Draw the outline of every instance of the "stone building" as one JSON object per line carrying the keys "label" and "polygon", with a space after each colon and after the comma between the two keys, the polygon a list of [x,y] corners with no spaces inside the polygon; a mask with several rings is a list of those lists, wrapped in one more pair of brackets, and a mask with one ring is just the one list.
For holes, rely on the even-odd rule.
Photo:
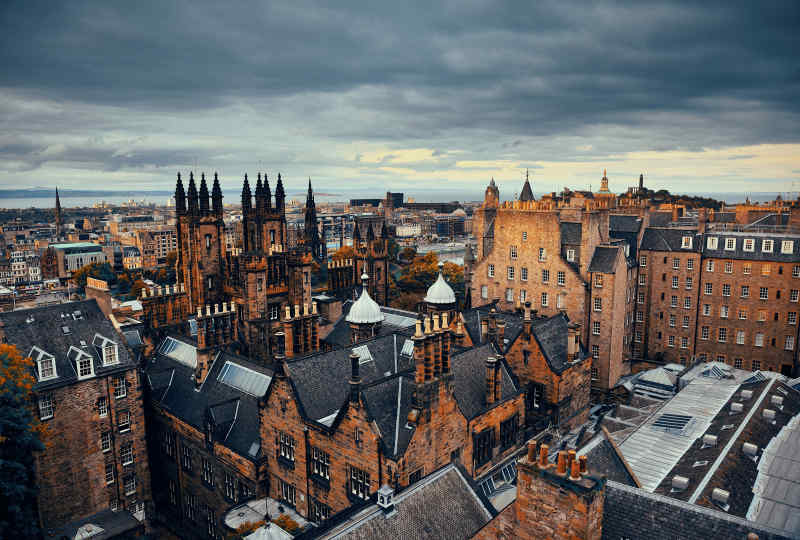
{"label": "stone building", "polygon": [[66,533],[72,538],[79,526],[89,523],[102,527],[120,527],[119,532],[137,530],[153,510],[141,384],[134,356],[94,300],[83,301],[0,314],[0,333],[3,341],[14,345],[34,361],[36,409],[49,434],[50,445],[35,458],[40,524],[46,535]]}

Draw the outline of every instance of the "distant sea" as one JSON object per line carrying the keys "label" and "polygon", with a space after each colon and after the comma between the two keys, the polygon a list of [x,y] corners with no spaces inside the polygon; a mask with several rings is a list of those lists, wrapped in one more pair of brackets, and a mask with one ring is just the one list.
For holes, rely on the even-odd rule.
{"label": "distant sea", "polygon": [[[66,193],[60,195],[61,206],[65,208],[90,207],[102,201],[112,205],[120,205],[131,200],[165,206],[170,198],[162,192],[149,193],[139,192],[133,195],[127,193],[99,197],[86,195],[72,196]],[[446,191],[438,190],[422,192],[405,192],[406,199],[412,198],[417,202],[482,201],[484,192],[456,191]],[[50,208],[54,207],[54,196],[42,197],[38,196],[28,197],[5,197],[0,194],[0,209]],[[774,200],[778,192],[725,193],[699,192],[684,194],[710,197],[725,201],[728,205],[743,202],[748,196],[752,202],[762,202]],[[354,192],[334,195],[319,195],[315,197],[316,203],[347,201],[351,198],[383,198],[386,193]],[[239,201],[239,192],[225,193],[225,202]],[[291,193],[287,197],[300,201],[305,200],[305,195]],[[513,193],[501,194],[502,199],[513,197]],[[535,193],[536,198],[540,197],[542,193]]]}

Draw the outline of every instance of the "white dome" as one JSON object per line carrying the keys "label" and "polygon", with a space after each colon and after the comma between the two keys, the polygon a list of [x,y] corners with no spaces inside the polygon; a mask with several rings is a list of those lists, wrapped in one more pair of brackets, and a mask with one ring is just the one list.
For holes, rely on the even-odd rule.
{"label": "white dome", "polygon": [[363,324],[377,323],[383,321],[385,317],[381,311],[379,306],[369,295],[367,291],[367,283],[368,277],[365,273],[362,277],[363,286],[361,295],[352,306],[345,320],[350,323]]}
{"label": "white dome", "polygon": [[437,279],[434,283],[427,291],[424,301],[427,303],[438,304],[452,304],[456,302],[455,293],[444,278],[442,273],[443,263],[439,262],[439,274]]}

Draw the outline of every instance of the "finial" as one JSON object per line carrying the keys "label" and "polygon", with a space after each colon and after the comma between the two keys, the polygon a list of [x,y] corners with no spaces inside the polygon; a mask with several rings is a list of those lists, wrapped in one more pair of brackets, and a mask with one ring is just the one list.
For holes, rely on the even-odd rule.
{"label": "finial", "polygon": [[605,168],[604,167],[603,174],[604,179],[607,175],[607,172]]}

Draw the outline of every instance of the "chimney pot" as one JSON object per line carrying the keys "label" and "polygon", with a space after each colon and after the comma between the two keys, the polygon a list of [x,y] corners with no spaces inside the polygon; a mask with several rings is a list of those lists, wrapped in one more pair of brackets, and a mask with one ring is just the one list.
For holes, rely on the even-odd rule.
{"label": "chimney pot", "polygon": [[567,474],[567,453],[562,450],[558,452],[557,463],[557,474],[564,476]]}
{"label": "chimney pot", "polygon": [[528,451],[527,456],[528,462],[532,464],[536,461],[537,450],[536,445],[536,440],[530,440],[527,444],[527,449]]}
{"label": "chimney pot", "polygon": [[303,314],[304,316],[308,316],[309,314],[309,307],[308,303],[304,303],[303,306]]}
{"label": "chimney pot", "polygon": [[207,304],[206,307],[206,316],[211,316],[211,306]]}
{"label": "chimney pot", "polygon": [[540,468],[548,468],[548,455],[549,447],[546,443],[539,446],[539,464],[538,464]]}
{"label": "chimney pot", "polygon": [[300,311],[299,304],[295,304],[294,307],[294,315],[296,318],[300,317]]}
{"label": "chimney pot", "polygon": [[312,302],[312,315],[318,315],[318,305],[316,301]]}
{"label": "chimney pot", "polygon": [[[580,465],[577,460],[571,461],[570,474],[570,480],[580,480],[581,478]],[[573,452],[575,451],[570,451]]]}
{"label": "chimney pot", "polygon": [[587,465],[587,457],[588,456],[584,455],[579,456],[580,471],[582,475],[584,475],[588,474]]}

